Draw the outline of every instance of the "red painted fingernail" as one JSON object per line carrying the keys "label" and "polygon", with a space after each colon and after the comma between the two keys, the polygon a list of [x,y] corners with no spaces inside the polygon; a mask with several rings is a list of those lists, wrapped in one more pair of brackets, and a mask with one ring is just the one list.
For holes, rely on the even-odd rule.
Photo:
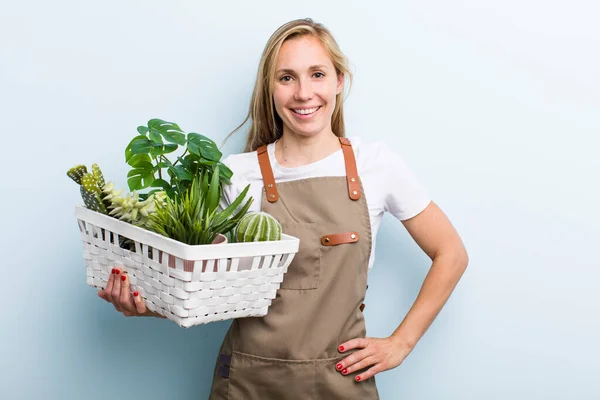
{"label": "red painted fingernail", "polygon": [[135,296],[133,297],[137,297],[139,295],[138,291],[134,291],[133,295]]}
{"label": "red painted fingernail", "polygon": [[116,273],[116,269],[114,267],[112,270],[112,274],[115,274]]}
{"label": "red painted fingernail", "polygon": [[122,275],[121,278],[122,281],[125,281],[126,280],[126,276],[124,275]]}
{"label": "red painted fingernail", "polygon": [[360,381],[361,380],[360,376],[356,376],[355,380],[356,378],[356,381]]}
{"label": "red painted fingernail", "polygon": [[336,368],[339,370],[342,369],[342,364],[337,364]]}
{"label": "red painted fingernail", "polygon": [[115,275],[116,273],[117,275],[121,273],[120,272],[117,268],[115,271]]}
{"label": "red painted fingernail", "polygon": [[342,370],[342,374],[344,374],[344,375],[348,373],[346,372],[348,372],[346,368]]}
{"label": "red painted fingernail", "polygon": [[343,346],[339,346],[339,351],[344,351],[344,347]]}

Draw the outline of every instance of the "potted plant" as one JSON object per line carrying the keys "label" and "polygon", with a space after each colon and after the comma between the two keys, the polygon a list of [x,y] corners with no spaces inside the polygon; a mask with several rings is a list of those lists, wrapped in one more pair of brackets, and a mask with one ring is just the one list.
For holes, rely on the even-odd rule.
{"label": "potted plant", "polygon": [[[265,315],[289,265],[299,248],[299,239],[282,233],[279,224],[272,217],[266,219],[264,213],[248,213],[253,197],[246,198],[250,184],[224,210],[219,207],[224,184],[229,184],[233,173],[221,160],[222,154],[212,140],[200,134],[183,132],[177,124],[152,118],[147,125],[138,127],[136,135],[125,148],[125,160],[129,167],[127,182],[130,193],[123,195],[123,189],[117,190],[112,182],[106,182],[98,165],[93,164],[90,173],[83,164],[71,168],[66,174],[79,184],[85,207],[77,206],[75,210],[83,242],[88,284],[95,287],[105,287],[110,271],[116,264],[129,271],[132,289],[140,292],[149,309],[165,316],[183,327],[232,318]],[[180,147],[184,148],[181,155],[171,156]],[[232,238],[233,243],[228,243],[227,237]]]}

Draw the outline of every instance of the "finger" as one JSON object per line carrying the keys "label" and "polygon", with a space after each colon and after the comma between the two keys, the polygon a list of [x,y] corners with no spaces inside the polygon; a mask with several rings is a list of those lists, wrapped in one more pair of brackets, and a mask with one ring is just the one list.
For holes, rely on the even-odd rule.
{"label": "finger", "polygon": [[356,376],[354,381],[359,382],[364,381],[374,376],[378,373],[385,371],[386,369],[384,368],[382,363],[378,363],[369,369],[365,372]]}
{"label": "finger", "polygon": [[120,308],[124,311],[130,312],[135,314],[136,308],[132,299],[129,279],[127,275],[126,271],[123,271],[120,278],[121,282],[121,290],[119,298],[119,302]]}
{"label": "finger", "polygon": [[342,366],[342,370],[354,365],[371,356],[373,356],[372,355],[369,350],[365,349],[361,350],[353,353],[340,362]]}
{"label": "finger", "polygon": [[106,286],[104,290],[105,293],[108,301],[112,303],[112,289],[114,284],[115,270],[113,267]]}
{"label": "finger", "polygon": [[144,314],[147,312],[147,308],[144,301],[142,297],[137,290],[133,293],[133,297],[136,309],[139,314]]}
{"label": "finger", "polygon": [[351,374],[357,371],[359,371],[367,368],[377,364],[378,360],[375,356],[371,356],[364,358],[357,362],[353,364],[346,367],[341,371],[343,375]]}
{"label": "finger", "polygon": [[353,349],[360,348],[366,348],[369,342],[369,338],[355,338],[341,344],[337,349],[341,352],[345,352]]}
{"label": "finger", "polygon": [[121,289],[121,269],[119,268],[115,268],[115,274],[113,280],[113,284],[111,292],[111,299],[113,303],[113,304],[118,311],[121,311],[119,300]]}
{"label": "finger", "polygon": [[107,292],[104,290],[99,290],[97,294],[98,296],[99,297],[106,301],[110,303]]}

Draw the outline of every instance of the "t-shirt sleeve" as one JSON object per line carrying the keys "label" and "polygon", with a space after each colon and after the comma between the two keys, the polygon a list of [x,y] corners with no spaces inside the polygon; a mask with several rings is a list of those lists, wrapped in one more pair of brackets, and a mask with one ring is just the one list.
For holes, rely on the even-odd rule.
{"label": "t-shirt sleeve", "polygon": [[386,181],[381,183],[387,186],[384,204],[384,211],[388,212],[401,221],[409,219],[415,216],[425,209],[429,204],[431,200],[427,191],[410,168],[405,162],[402,157],[381,143],[378,153],[379,153],[379,161],[383,163],[382,170],[385,171],[382,175]]}

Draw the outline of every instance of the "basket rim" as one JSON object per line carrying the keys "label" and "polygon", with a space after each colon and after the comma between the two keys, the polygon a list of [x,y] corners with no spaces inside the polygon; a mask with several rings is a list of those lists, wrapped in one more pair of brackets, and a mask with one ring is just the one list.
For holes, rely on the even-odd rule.
{"label": "basket rim", "polygon": [[243,257],[266,256],[278,254],[288,254],[297,253],[299,249],[299,238],[282,233],[279,241],[250,242],[246,243],[233,243],[190,245],[142,228],[90,209],[82,205],[75,205],[75,214],[77,219],[111,231],[140,243],[157,249],[185,260],[200,260]]}

